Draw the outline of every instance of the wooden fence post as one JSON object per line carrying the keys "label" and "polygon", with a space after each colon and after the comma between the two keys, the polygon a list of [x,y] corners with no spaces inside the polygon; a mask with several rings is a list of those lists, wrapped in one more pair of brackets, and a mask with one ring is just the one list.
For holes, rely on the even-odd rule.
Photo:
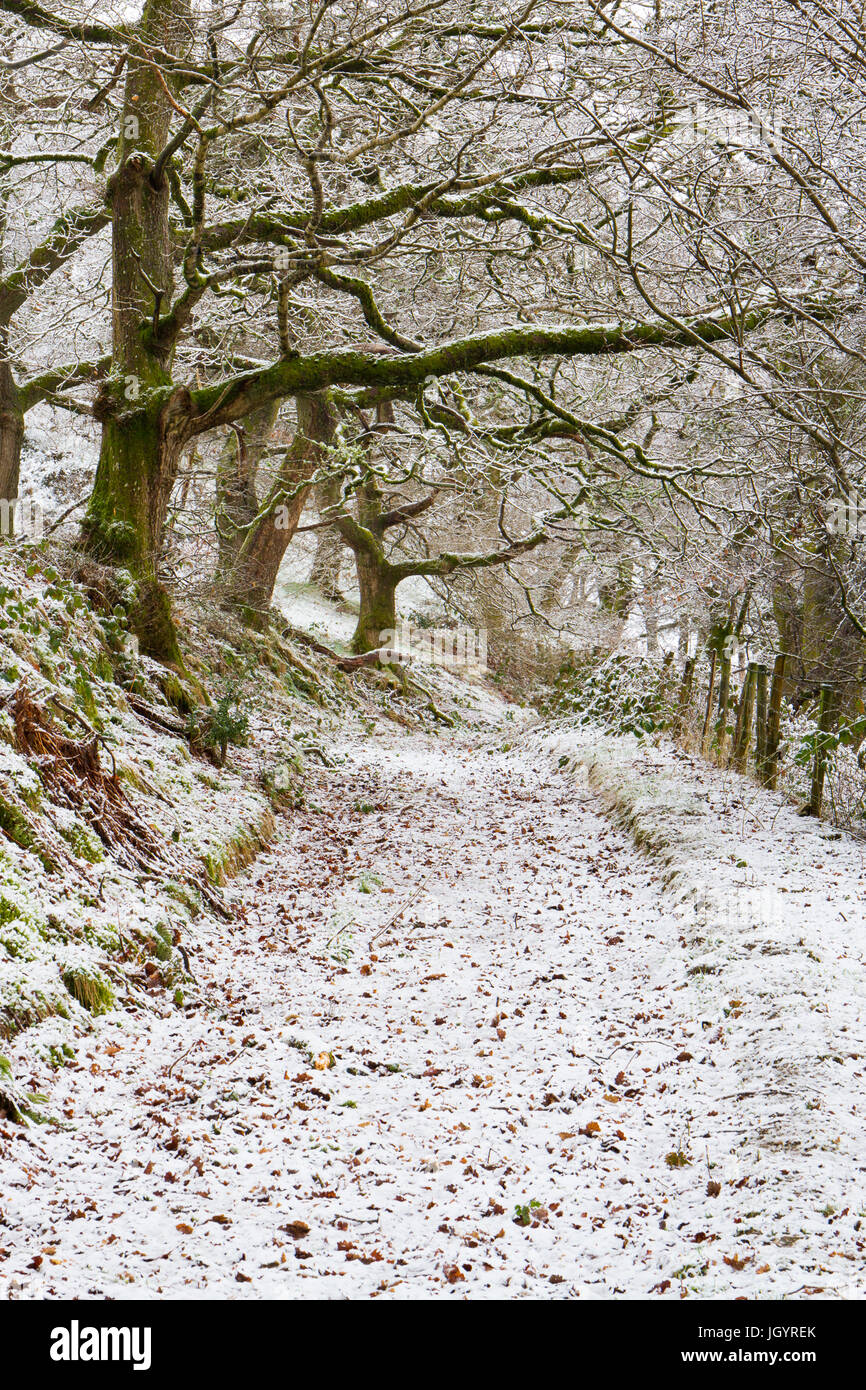
{"label": "wooden fence post", "polygon": [[767,745],[768,671],[766,664],[759,664],[757,668],[756,697],[756,745],[755,764],[759,781],[764,782],[765,776]]}
{"label": "wooden fence post", "polygon": [[749,662],[741,692],[733,754],[733,762],[737,771],[745,772],[751,738],[754,714],[757,671],[757,663]]}
{"label": "wooden fence post", "polygon": [[701,739],[701,751],[705,756],[707,751],[707,741],[712,710],[717,660],[717,653],[714,647],[710,653],[710,666],[708,690]]}
{"label": "wooden fence post", "polygon": [[731,656],[729,651],[723,648],[720,660],[720,680],[716,723],[715,728],[715,740],[720,758],[723,754],[726,738],[726,731],[730,693]]}
{"label": "wooden fence post", "polygon": [[821,685],[819,703],[818,732],[813,767],[810,799],[808,808],[809,814],[819,817],[821,811],[826,770],[829,735],[835,731],[837,708],[837,693],[831,685]]}
{"label": "wooden fence post", "polygon": [[691,700],[693,680],[696,665],[697,657],[686,658],[679,695],[674,725],[675,734],[681,734],[683,729]]}
{"label": "wooden fence post", "polygon": [[778,755],[780,740],[781,710],[785,684],[785,673],[787,654],[779,654],[775,657],[767,718],[764,769],[762,779],[763,785],[770,789],[775,789],[778,775]]}

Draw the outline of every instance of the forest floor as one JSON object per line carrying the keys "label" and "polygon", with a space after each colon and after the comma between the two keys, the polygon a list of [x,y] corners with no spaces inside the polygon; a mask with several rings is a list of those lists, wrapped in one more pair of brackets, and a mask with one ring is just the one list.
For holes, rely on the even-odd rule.
{"label": "forest floor", "polygon": [[[482,733],[378,733],[342,744],[332,766],[318,769],[308,809],[281,816],[278,838],[228,891],[237,915],[200,936],[191,964],[203,993],[197,1008],[106,1015],[51,1084],[51,1105],[64,1127],[7,1128],[0,1150],[0,1291],[14,1297],[682,1297],[862,1297],[863,1131],[859,1037],[864,1030],[862,967],[823,962],[846,1001],[845,1040],[833,1034],[824,1071],[795,1084],[776,1127],[775,1059],[782,1027],[758,997],[708,1000],[701,952],[658,863],[611,821],[592,782],[578,783],[539,736],[505,720]],[[860,851],[844,845],[839,891],[860,893]],[[794,1053],[825,1045],[807,1032],[785,1042]],[[761,832],[788,844],[788,821]]]}

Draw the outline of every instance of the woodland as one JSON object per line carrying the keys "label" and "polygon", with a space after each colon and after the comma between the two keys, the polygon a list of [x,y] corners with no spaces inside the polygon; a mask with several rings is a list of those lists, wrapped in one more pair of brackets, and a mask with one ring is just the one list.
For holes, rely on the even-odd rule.
{"label": "woodland", "polygon": [[866,813],[866,5],[855,0],[0,0],[0,1287],[14,1298],[863,1298],[864,837]]}

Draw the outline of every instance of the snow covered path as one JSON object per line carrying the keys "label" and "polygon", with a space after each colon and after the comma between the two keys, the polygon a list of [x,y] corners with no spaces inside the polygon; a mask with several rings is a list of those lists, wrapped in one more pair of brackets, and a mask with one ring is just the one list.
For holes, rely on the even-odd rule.
{"label": "snow covered path", "polygon": [[598,803],[518,734],[515,743],[397,736],[350,745],[344,764],[320,771],[319,807],[285,817],[285,836],[233,890],[240,917],[202,937],[191,963],[208,994],[208,1008],[137,1019],[114,1014],[81,1046],[80,1064],[52,1081],[52,1109],[70,1123],[63,1131],[0,1129],[0,1292],[22,1297],[603,1297],[857,1296],[863,1290],[859,1212],[845,1197],[852,1154],[815,1158],[811,1185],[781,1147],[754,1150],[754,1118],[725,1028],[705,1019],[680,914],[661,893],[653,866],[599,812]]}

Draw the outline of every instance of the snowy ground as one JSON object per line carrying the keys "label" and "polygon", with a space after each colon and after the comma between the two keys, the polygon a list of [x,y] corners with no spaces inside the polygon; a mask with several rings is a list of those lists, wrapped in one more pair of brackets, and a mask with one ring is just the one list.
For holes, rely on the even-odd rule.
{"label": "snowy ground", "polygon": [[[282,836],[233,889],[239,919],[202,939],[192,962],[209,1005],[153,1018],[108,1015],[50,1090],[63,1130],[0,1128],[0,1291],[14,1296],[447,1297],[862,1297],[864,989],[861,849],[826,839],[801,911],[822,896],[819,922],[762,928],[732,912],[699,931],[684,874],[698,849],[681,846],[676,893],[661,890],[671,866],[641,855],[604,811],[585,735],[556,743],[511,730],[492,737],[383,734],[349,746],[343,764],[321,769],[317,806],[286,816]],[[622,804],[647,790],[646,813],[697,826],[702,804],[721,825],[731,786],[659,754],[607,749],[607,768]],[[771,857],[794,896],[803,870],[787,811],[775,827],[730,804],[732,844],[709,840],[706,869],[743,859],[741,840]]]}

